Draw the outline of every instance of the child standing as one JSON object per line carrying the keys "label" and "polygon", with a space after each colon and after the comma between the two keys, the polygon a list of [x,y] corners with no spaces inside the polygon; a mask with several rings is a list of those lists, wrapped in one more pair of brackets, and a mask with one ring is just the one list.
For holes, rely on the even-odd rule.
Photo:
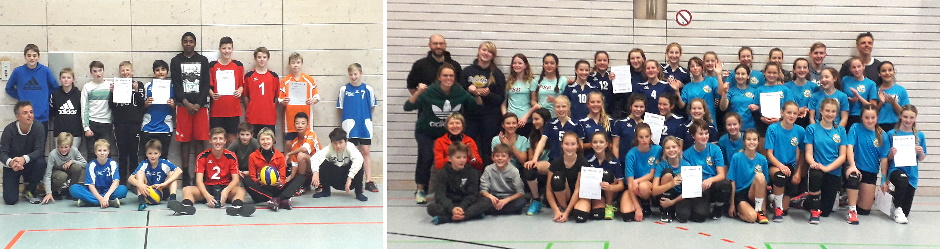
{"label": "child standing", "polygon": [[70,192],[72,196],[78,199],[77,203],[79,207],[90,206],[100,206],[101,208],[114,207],[119,208],[121,204],[120,199],[125,198],[128,191],[126,186],[120,184],[120,176],[118,170],[118,164],[109,158],[110,146],[109,142],[103,139],[99,139],[94,144],[93,148],[95,152],[96,160],[89,162],[86,172],[84,186],[78,183],[74,184],[70,187]]}
{"label": "child standing", "polygon": [[341,126],[349,135],[349,141],[356,145],[363,157],[363,169],[365,173],[365,190],[372,192],[379,192],[372,179],[370,149],[373,131],[372,115],[377,104],[377,99],[371,86],[361,82],[362,72],[361,64],[353,63],[347,69],[348,75],[350,82],[340,88],[337,100],[337,104],[336,108],[340,110],[342,122]]}
{"label": "child standing", "polygon": [[493,148],[492,159],[494,163],[487,166],[484,171],[480,179],[480,184],[481,194],[487,199],[491,201],[492,206],[485,213],[496,215],[503,214],[520,214],[526,204],[524,194],[523,183],[517,167],[511,166],[509,162],[513,148],[506,144],[498,144]]}
{"label": "child standing", "polygon": [[180,142],[181,158],[180,166],[183,170],[183,187],[192,185],[189,169],[189,159],[192,151],[200,152],[208,145],[209,135],[209,116],[208,109],[210,84],[208,58],[195,52],[196,36],[190,32],[185,32],[181,39],[181,44],[183,51],[171,59],[171,79],[175,102],[178,104],[176,108],[177,129],[175,133],[176,140]]}
{"label": "child standing", "polygon": [[[347,135],[345,131],[340,128],[336,128],[328,135],[331,141],[331,145],[325,149],[317,151],[311,158],[311,163],[313,174],[313,185],[319,185],[322,183],[324,187],[322,191],[313,195],[313,198],[327,197],[331,195],[331,187],[338,190],[342,189],[349,193],[350,190],[354,190],[355,198],[360,201],[368,201],[367,197],[363,195],[362,182],[363,174],[362,170],[363,157],[353,144],[347,141]],[[442,197],[445,195],[437,195]]]}
{"label": "child standing", "polygon": [[76,87],[74,87],[74,72],[70,67],[60,70],[59,79],[61,83],[61,91],[53,91],[50,105],[50,118],[53,124],[53,134],[59,134],[63,132],[67,132],[72,136],[71,147],[78,149],[81,143],[83,134],[82,127],[75,125],[82,122],[82,112],[81,91]]}
{"label": "child standing", "polygon": [[[131,103],[115,103],[113,93],[109,101],[111,108],[115,138],[119,152],[119,158],[118,163],[120,170],[120,175],[127,176],[132,167],[137,164],[138,148],[140,142],[139,137],[145,102],[145,96],[144,87],[142,83],[138,81],[132,81],[133,89]],[[133,66],[131,62],[127,61],[122,61],[119,66],[120,78],[133,78]]]}
{"label": "child standing", "polygon": [[[209,63],[209,76],[211,87],[208,93],[212,99],[212,107],[210,110],[210,123],[211,127],[222,127],[226,130],[228,143],[234,143],[237,139],[237,128],[239,124],[240,117],[243,116],[241,99],[244,88],[244,69],[243,64],[239,61],[232,59],[233,47],[233,42],[232,38],[226,36],[221,38],[219,44],[219,50],[221,57],[217,60]],[[230,84],[234,89],[233,93],[220,94],[220,83]]]}
{"label": "child standing", "polygon": [[[146,84],[145,89],[147,98],[144,104],[145,112],[142,119],[143,124],[141,127],[139,152],[146,153],[146,143],[151,140],[155,139],[160,141],[162,146],[161,154],[161,158],[166,159],[167,157],[174,127],[173,118],[173,111],[176,105],[174,91],[171,83],[169,93],[170,98],[164,103],[154,103],[154,85],[152,80],[150,83]],[[156,79],[161,80],[166,79],[169,65],[163,60],[155,60],[152,67]],[[143,154],[138,156],[140,159],[146,157]]]}
{"label": "child standing", "polygon": [[81,154],[78,149],[74,147],[72,136],[69,132],[62,132],[56,137],[57,149],[49,152],[46,158],[47,165],[43,182],[47,193],[41,202],[44,204],[60,199],[62,194],[68,194],[68,191],[61,191],[69,186],[69,183],[78,184],[84,181],[84,166],[87,162]]}
{"label": "child standing", "polygon": [[461,143],[454,143],[448,147],[449,161],[445,167],[434,174],[433,185],[431,189],[435,191],[435,198],[433,203],[428,204],[427,211],[432,218],[432,223],[439,224],[463,221],[475,218],[482,218],[483,213],[492,205],[490,200],[483,198],[480,189],[480,177],[478,171],[470,167],[466,167],[467,157],[470,153],[469,148]]}
{"label": "child standing", "polygon": [[162,157],[163,145],[159,140],[149,140],[145,146],[146,159],[141,161],[128,180],[129,183],[137,188],[138,200],[138,211],[142,211],[149,207],[145,197],[150,194],[148,188],[152,188],[158,192],[162,199],[169,197],[168,201],[176,201],[177,180],[183,172],[174,164]]}
{"label": "child standing", "polygon": [[33,104],[35,113],[35,120],[40,121],[44,127],[48,127],[49,113],[49,96],[59,87],[51,70],[47,67],[39,63],[40,53],[39,47],[33,44],[27,44],[24,50],[24,58],[27,63],[14,69],[10,75],[5,88],[6,93],[15,99],[23,101],[29,101]]}
{"label": "child standing", "polygon": [[[283,141],[289,141],[293,140],[297,137],[299,132],[292,122],[298,113],[305,113],[308,117],[312,116],[311,106],[318,103],[320,99],[319,93],[317,85],[312,77],[302,72],[303,64],[303,58],[300,54],[295,52],[289,56],[290,74],[283,78],[280,82],[277,100],[281,105],[285,106],[284,111],[285,136]],[[303,105],[298,105],[290,104],[290,86],[297,82],[304,84],[305,90],[305,99]],[[313,127],[313,120],[309,120],[308,127]],[[285,151],[290,150],[289,145],[285,143]]]}
{"label": "child standing", "polygon": [[260,47],[254,50],[255,69],[249,72],[245,76],[245,88],[246,92],[243,96],[243,102],[248,103],[245,118],[247,122],[253,125],[254,131],[253,133],[257,135],[259,131],[263,128],[275,129],[276,119],[277,115],[275,103],[278,102],[279,78],[277,74],[267,68],[270,53],[266,47]]}
{"label": "child standing", "polygon": [[92,61],[89,65],[92,81],[85,84],[81,92],[82,120],[85,138],[87,137],[88,144],[92,144],[92,146],[87,146],[89,158],[97,153],[94,145],[98,139],[104,139],[110,145],[114,140],[111,112],[111,108],[109,102],[111,95],[111,82],[104,82],[104,64],[99,61]]}

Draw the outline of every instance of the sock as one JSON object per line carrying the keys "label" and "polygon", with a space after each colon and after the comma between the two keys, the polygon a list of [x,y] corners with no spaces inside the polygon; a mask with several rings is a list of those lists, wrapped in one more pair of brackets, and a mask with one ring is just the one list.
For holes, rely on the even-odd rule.
{"label": "sock", "polygon": [[235,207],[240,207],[244,205],[243,201],[237,199],[233,201],[232,204]]}
{"label": "sock", "polygon": [[138,195],[138,204],[140,205],[144,205],[145,203],[145,196],[143,195]]}
{"label": "sock", "polygon": [[541,202],[541,199],[538,197],[534,197],[532,200],[534,201]]}
{"label": "sock", "polygon": [[177,200],[177,195],[175,194],[170,194],[169,198],[167,199],[172,201],[174,200]]}
{"label": "sock", "polygon": [[849,205],[848,208],[849,211],[857,211],[857,206],[855,205]]}
{"label": "sock", "polygon": [[763,211],[763,204],[764,198],[755,198],[755,210],[759,212],[762,211]]}
{"label": "sock", "polygon": [[783,208],[783,200],[782,195],[771,195],[774,203],[774,207],[777,208]]}
{"label": "sock", "polygon": [[187,199],[184,199],[181,203],[184,205],[189,206],[193,206],[194,204],[191,200]]}

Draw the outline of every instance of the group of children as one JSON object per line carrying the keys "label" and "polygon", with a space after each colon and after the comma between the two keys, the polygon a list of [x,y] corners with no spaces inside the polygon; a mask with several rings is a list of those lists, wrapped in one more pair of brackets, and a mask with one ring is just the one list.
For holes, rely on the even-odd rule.
{"label": "group of children", "polygon": [[[434,224],[478,218],[490,214],[520,214],[525,208],[523,194],[529,193],[528,215],[538,214],[546,203],[551,208],[555,222],[613,219],[618,213],[624,221],[640,221],[652,214],[652,207],[659,206],[661,222],[701,222],[726,216],[752,223],[783,222],[792,201],[809,211],[809,223],[817,224],[837,208],[839,191],[847,195],[846,222],[859,225],[858,215],[870,215],[877,190],[893,193],[893,219],[898,223],[907,223],[918,178],[918,167],[895,164],[899,152],[892,142],[899,136],[914,138],[913,157],[906,161],[922,162],[926,156],[925,134],[916,129],[917,108],[909,103],[906,90],[897,84],[893,63],[870,58],[871,33],[860,34],[856,39],[861,52],[867,43],[867,57],[852,57],[841,72],[825,65],[825,45],[817,42],[810,49],[810,59],[795,59],[792,72],[782,69],[783,50],[774,48],[762,72],[751,68],[752,50],[743,46],[738,55],[741,64],[726,72],[714,51],[689,59],[688,68],[680,67],[681,46],[675,42],[666,47],[666,64],[647,59],[642,49],[630,50],[632,92],[614,93],[611,84],[616,76],[610,71],[607,52],[595,53],[595,68],[582,59],[575,64],[576,79],[567,81],[557,71],[558,58],[550,53],[543,57],[542,73],[534,78],[527,60],[521,53],[514,56],[506,92],[529,94],[531,98],[507,97],[504,106],[524,106],[504,111],[501,134],[493,138],[492,164],[481,171],[464,165],[480,161],[473,148],[481,141],[453,140],[462,130],[451,132],[451,120],[463,121],[458,113],[447,118],[448,134],[440,139],[452,140],[447,150],[435,150],[435,158],[448,158],[445,166],[434,174],[433,189],[435,201],[427,206]],[[600,199],[587,199],[580,196],[582,167],[603,168]],[[701,168],[701,197],[684,198],[682,170]],[[877,67],[878,79],[867,78],[868,67]],[[780,108],[777,115],[761,108]],[[523,129],[529,134],[516,134]]]}
{"label": "group of children", "polygon": [[[355,191],[356,200],[367,201],[362,191],[379,191],[371,180],[369,149],[373,131],[371,115],[378,100],[372,87],[362,82],[362,68],[357,62],[348,67],[349,83],[340,87],[336,107],[340,112],[341,126],[330,133],[331,146],[321,146],[313,129],[311,107],[320,101],[318,86],[312,77],[302,72],[303,57],[296,52],[289,56],[290,74],[282,79],[266,67],[270,52],[262,46],[254,50],[255,69],[246,73],[242,63],[232,58],[233,40],[224,36],[219,43],[219,59],[210,63],[206,57],[195,52],[196,36],[188,31],[181,38],[183,52],[175,56],[169,64],[162,60],[153,61],[154,80],[145,84],[134,80],[129,103],[116,103],[114,81],[104,77],[104,64],[96,60],[88,64],[92,80],[79,89],[74,84],[76,75],[69,67],[61,70],[57,83],[49,68],[38,63],[40,48],[30,43],[23,52],[28,63],[15,69],[5,90],[14,98],[30,101],[36,108],[36,119],[55,134],[57,148],[48,152],[44,183],[46,194],[42,200],[31,196],[41,196],[28,190],[31,203],[48,203],[63,198],[76,198],[79,206],[119,207],[128,190],[124,182],[139,194],[139,211],[165,198],[171,201],[168,207],[182,214],[193,214],[192,202],[205,201],[211,207],[220,207],[231,201],[230,214],[250,215],[254,208],[242,202],[247,192],[255,202],[268,202],[269,209],[290,208],[290,199],[324,183],[325,188],[313,198],[330,196],[329,187]],[[277,104],[284,106],[284,154],[274,148]],[[274,183],[261,184],[259,169],[264,166],[276,167],[279,176]],[[178,165],[166,160],[172,136],[180,145],[181,158]],[[134,72],[132,63],[126,61],[119,64],[120,78],[132,78]],[[116,161],[112,159],[110,148],[115,142],[120,155]],[[89,153],[84,158],[78,148],[84,139]],[[182,186],[183,202],[177,201],[178,184]],[[157,96],[169,96],[165,103],[155,103]],[[291,101],[290,96],[305,96],[304,101]],[[195,159],[190,161],[191,152],[196,152]],[[303,89],[303,94],[291,93]],[[189,169],[193,161],[196,169]],[[348,170],[348,174],[335,173]]]}

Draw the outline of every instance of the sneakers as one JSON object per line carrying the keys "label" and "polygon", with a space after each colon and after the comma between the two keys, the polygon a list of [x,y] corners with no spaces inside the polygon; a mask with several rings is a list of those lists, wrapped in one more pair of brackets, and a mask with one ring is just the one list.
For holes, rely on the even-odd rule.
{"label": "sneakers", "polygon": [[[188,205],[184,204],[179,201],[170,201],[167,205],[170,209],[174,211],[174,215],[193,215],[196,211],[195,207],[192,205]],[[187,201],[189,200],[185,200],[183,201]]]}
{"label": "sneakers", "polygon": [[858,225],[859,223],[857,211],[849,210],[847,213],[847,222],[850,224],[854,225]]}
{"label": "sneakers", "polygon": [[328,188],[324,188],[323,190],[311,196],[314,198],[316,198],[329,197],[331,194],[331,190]]}
{"label": "sneakers", "polygon": [[36,195],[30,191],[25,191],[25,198],[32,204],[37,204],[41,203],[41,199]]}
{"label": "sneakers", "polygon": [[784,213],[782,209],[778,207],[775,207],[774,210],[773,222],[778,222],[778,223],[783,221],[783,213]]}
{"label": "sneakers", "polygon": [[373,181],[368,181],[370,182],[365,183],[364,189],[371,192],[380,192]]}
{"label": "sneakers", "polygon": [[528,215],[534,215],[540,213],[542,208],[542,204],[540,201],[536,200],[532,200],[526,213]]}
{"label": "sneakers", "polygon": [[604,219],[607,220],[612,220],[614,217],[615,212],[617,209],[617,208],[611,205],[607,204],[605,207]]}
{"label": "sneakers", "polygon": [[820,220],[821,210],[815,209],[817,210],[811,210],[810,213],[809,223],[812,224],[819,224],[820,222]]}
{"label": "sneakers", "polygon": [[[721,219],[722,217],[722,215],[723,205],[717,205],[719,206],[712,207],[712,210],[711,219],[716,220]],[[726,208],[725,210],[727,210]]]}
{"label": "sneakers", "polygon": [[427,203],[425,191],[423,190],[419,190],[415,192],[415,199],[417,204],[425,204]]}
{"label": "sneakers", "polygon": [[240,200],[235,200],[237,201],[233,201],[232,206],[226,208],[226,213],[231,216],[240,215],[238,216],[248,217],[252,215],[256,211],[256,207],[252,204],[246,205]]}
{"label": "sneakers", "polygon": [[304,188],[299,188],[299,189],[295,191],[295,193],[291,196],[293,197],[297,197],[301,196],[306,192]]}
{"label": "sneakers", "polygon": [[768,224],[769,222],[768,218],[763,214],[763,211],[758,211],[757,214],[757,222],[760,224]]}
{"label": "sneakers", "polygon": [[281,209],[292,210],[292,207],[290,203],[290,199],[281,199],[279,203],[279,206]]}
{"label": "sneakers", "polygon": [[272,211],[278,211],[278,209],[280,205],[280,200],[276,198],[270,199],[272,200],[267,201],[267,208]]}
{"label": "sneakers", "polygon": [[894,219],[896,223],[901,224],[907,224],[908,222],[908,220],[902,209],[902,208],[899,207],[894,210]]}
{"label": "sneakers", "polygon": [[109,200],[109,206],[112,207],[116,208],[120,208],[121,204],[120,199],[116,199],[112,200]]}
{"label": "sneakers", "polygon": [[451,222],[451,220],[449,217],[439,216],[434,216],[431,221],[432,224],[437,225],[443,224],[446,223]]}
{"label": "sneakers", "polygon": [[94,206],[94,205],[86,201],[84,201],[80,199],[79,198],[76,202],[78,207],[89,207]]}
{"label": "sneakers", "polygon": [[368,196],[367,198],[365,195],[361,193],[357,193],[355,198],[360,201],[364,202],[368,200]]}
{"label": "sneakers", "polygon": [[140,203],[138,207],[138,211],[144,211],[147,207],[148,209],[149,205],[145,203]]}
{"label": "sneakers", "polygon": [[660,217],[661,215],[660,221],[664,223],[671,223],[672,221],[672,219],[669,213],[668,208],[662,207],[660,207]]}

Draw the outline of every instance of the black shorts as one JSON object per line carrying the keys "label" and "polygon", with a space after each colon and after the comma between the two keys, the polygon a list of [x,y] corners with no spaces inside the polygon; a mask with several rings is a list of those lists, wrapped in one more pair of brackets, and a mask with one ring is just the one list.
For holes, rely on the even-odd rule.
{"label": "black shorts", "polygon": [[[205,185],[205,187],[207,191],[211,196],[217,200],[221,200],[221,194],[222,190],[228,185]],[[203,197],[207,199],[211,197],[205,196]]]}
{"label": "black shorts", "polygon": [[753,204],[748,196],[750,191],[750,188],[748,188],[743,190],[735,192],[734,203],[734,205],[737,205],[742,202],[746,202],[753,205]]}
{"label": "black shorts", "polygon": [[297,132],[289,132],[284,134],[284,141],[292,141],[297,138],[298,134]]}
{"label": "black shorts", "polygon": [[875,185],[877,178],[877,173],[872,173],[861,170],[859,170],[861,173],[861,183]]}
{"label": "black shorts", "polygon": [[862,122],[861,121],[861,116],[855,116],[849,115],[847,121],[845,128],[847,134],[850,128],[851,128],[853,124]]}
{"label": "black shorts", "polygon": [[347,140],[355,145],[355,146],[366,145],[368,146],[371,145],[371,139],[355,138],[350,138]]}
{"label": "black shorts", "polygon": [[221,127],[225,130],[227,134],[238,134],[238,126],[240,122],[240,117],[210,117],[210,128]]}

